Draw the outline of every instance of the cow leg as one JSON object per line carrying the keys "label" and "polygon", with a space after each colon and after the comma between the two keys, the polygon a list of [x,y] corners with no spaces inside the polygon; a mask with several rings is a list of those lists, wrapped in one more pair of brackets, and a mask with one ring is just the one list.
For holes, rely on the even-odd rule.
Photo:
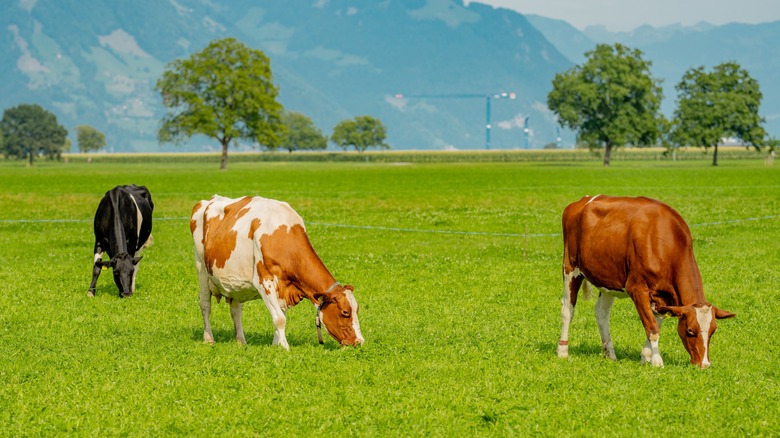
{"label": "cow leg", "polygon": [[579,290],[584,278],[577,268],[567,274],[564,268],[563,282],[564,286],[561,315],[562,315],[562,330],[557,349],[557,357],[564,358],[568,357],[568,335],[570,324],[572,320]]}
{"label": "cow leg", "polygon": [[659,322],[661,321],[652,310],[649,299],[649,291],[635,291],[629,293],[632,297],[636,297],[635,302],[636,307],[646,332],[647,339],[641,354],[641,363],[645,363],[649,362],[656,367],[663,367],[663,362],[658,347],[660,328]]}
{"label": "cow leg", "polygon": [[234,326],[235,337],[238,343],[242,345],[246,345],[246,341],[243,330],[242,323],[242,306],[244,305],[236,300],[230,300],[230,313],[233,320]]}
{"label": "cow leg", "polygon": [[211,293],[208,284],[208,278],[206,274],[200,272],[201,266],[198,266],[199,274],[199,302],[204,322],[204,330],[203,339],[205,343],[214,345],[214,340],[210,323],[211,303]]}
{"label": "cow leg", "polygon": [[140,263],[134,265],[134,269],[131,281],[131,293],[135,294],[136,281],[136,277],[139,269],[139,265]]}
{"label": "cow leg", "polygon": [[[648,335],[641,353],[640,363],[646,363],[651,362],[655,366],[663,366],[663,364],[658,347],[658,339],[653,343]],[[659,333],[664,320],[664,315],[654,315],[659,331]]]}
{"label": "cow leg", "polygon": [[286,339],[285,331],[286,325],[286,315],[284,310],[282,310],[279,304],[278,289],[278,281],[276,276],[272,276],[266,270],[263,274],[269,276],[260,279],[259,275],[254,275],[253,282],[262,297],[265,304],[271,316],[275,329],[273,341],[272,345],[281,345],[284,349],[289,350],[289,345]]}
{"label": "cow leg", "polygon": [[93,263],[93,267],[92,280],[88,292],[88,297],[94,297],[95,295],[97,281],[102,269],[102,267],[96,264],[102,260],[103,252],[99,244],[96,243],[95,247]]}
{"label": "cow leg", "polygon": [[596,317],[602,341],[602,354],[606,357],[612,360],[616,360],[616,357],[610,334],[610,316],[611,308],[616,298],[614,295],[607,294],[602,292],[598,297],[595,308]]}

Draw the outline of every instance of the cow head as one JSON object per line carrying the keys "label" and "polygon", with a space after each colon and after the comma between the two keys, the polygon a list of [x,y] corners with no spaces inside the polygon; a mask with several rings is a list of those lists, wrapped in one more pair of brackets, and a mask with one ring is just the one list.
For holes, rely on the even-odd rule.
{"label": "cow head", "polygon": [[343,286],[339,285],[331,291],[322,295],[322,300],[318,309],[318,315],[320,320],[330,335],[342,345],[350,345],[354,346],[364,342],[360,328],[358,317],[359,308],[353,293],[353,286],[349,285]]}
{"label": "cow head", "polygon": [[711,338],[717,327],[716,319],[730,318],[735,316],[735,314],[717,308],[708,303],[700,305],[671,306],[659,308],[659,314],[669,314],[679,318],[677,330],[684,346],[690,355],[690,362],[703,369],[710,366],[708,355]]}
{"label": "cow head", "polygon": [[116,255],[107,262],[101,261],[95,262],[95,265],[104,268],[112,267],[114,280],[119,290],[120,297],[127,297],[133,295],[133,278],[136,266],[142,257],[132,257],[126,253],[121,253]]}

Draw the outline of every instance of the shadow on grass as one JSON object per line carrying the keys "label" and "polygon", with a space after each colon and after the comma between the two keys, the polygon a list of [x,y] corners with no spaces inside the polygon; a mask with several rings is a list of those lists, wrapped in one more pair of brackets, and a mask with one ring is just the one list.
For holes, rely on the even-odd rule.
{"label": "shadow on grass", "polygon": [[[101,284],[96,285],[95,294],[96,297],[103,295],[107,295],[112,296],[115,298],[120,298],[119,290],[114,283],[112,279],[111,284],[99,285]],[[89,290],[89,281],[84,283],[83,291],[86,296]]]}
{"label": "shadow on grass", "polygon": [[[244,331],[245,336],[248,346],[271,346],[273,342],[273,329],[269,328],[268,332],[252,332]],[[311,336],[303,336],[287,333],[286,336],[290,349],[296,346],[315,345],[319,345],[317,339],[316,333],[312,332]],[[212,328],[215,344],[236,342],[234,330],[229,329],[222,329]],[[202,327],[195,327],[191,329],[191,340],[200,342],[203,342],[203,331]],[[324,332],[322,337],[326,338],[323,348],[330,350],[334,350],[340,348],[334,340]]]}
{"label": "shadow on grass", "polygon": [[[603,357],[607,360],[603,355],[600,343],[586,342],[569,345],[569,357],[576,356],[592,356]],[[629,346],[619,346],[615,347],[615,353],[617,362],[626,361],[635,361],[639,363],[643,344],[635,347]],[[660,353],[663,359],[665,366],[685,366],[690,365],[686,352],[684,359],[680,359],[680,354],[672,354],[669,350],[665,355],[663,349],[660,349]],[[545,352],[549,351],[553,355],[557,355],[557,342],[552,343],[546,342],[537,344],[537,348],[541,351]],[[680,348],[684,348],[679,345],[670,345],[666,349]]]}

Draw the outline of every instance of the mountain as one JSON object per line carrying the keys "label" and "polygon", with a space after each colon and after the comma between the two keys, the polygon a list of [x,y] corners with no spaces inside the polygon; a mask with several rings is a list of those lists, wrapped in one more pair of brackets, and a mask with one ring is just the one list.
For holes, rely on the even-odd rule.
{"label": "mountain", "polygon": [[554,19],[538,15],[528,14],[526,17],[532,25],[538,29],[558,50],[572,62],[579,65],[586,61],[585,53],[594,49],[596,44],[594,39],[587,35],[564,20]]}
{"label": "mountain", "polygon": [[[395,149],[485,148],[486,120],[489,105],[493,148],[524,148],[524,119],[530,118],[530,146],[539,147],[555,138],[555,123],[545,104],[553,75],[573,65],[523,15],[509,10],[455,0],[388,0],[373,2],[354,0],[295,0],[259,2],[250,0],[100,0],[88,2],[73,0],[21,0],[4,2],[0,9],[0,26],[4,37],[0,49],[0,59],[7,68],[0,71],[0,109],[23,103],[38,103],[55,113],[62,124],[72,132],[75,125],[89,124],[106,133],[111,151],[157,151],[156,129],[164,111],[154,87],[167,63],[200,50],[212,40],[232,35],[248,46],[262,50],[271,60],[274,81],[280,86],[279,100],[287,109],[307,114],[327,135],[340,120],[366,114],[381,119],[388,128],[388,141]],[[202,138],[191,141],[185,149],[198,150],[217,148],[216,142]],[[510,92],[515,93],[517,99],[502,99]],[[162,146],[162,150],[183,150],[173,146]]]}
{"label": "mountain", "polygon": [[[556,139],[556,122],[545,103],[554,75],[584,61],[584,54],[599,42],[619,42],[642,50],[652,65],[653,74],[664,80],[663,112],[670,116],[675,107],[676,86],[686,69],[702,65],[708,68],[731,59],[744,67],[759,81],[764,96],[761,111],[771,135],[780,136],[780,48],[780,23],[651,27],[646,25],[629,32],[612,33],[601,27],[590,27],[581,32],[566,22],[470,2],[465,6],[461,0],[294,0],[278,1],[230,0],[10,0],[0,3],[0,60],[6,68],[0,70],[0,110],[24,103],[37,103],[53,112],[74,137],[74,126],[88,124],[104,132],[112,151],[216,150],[216,141],[196,137],[185,146],[157,145],[156,131],[164,110],[154,86],[168,63],[203,49],[211,40],[231,36],[267,54],[271,60],[274,80],[280,87],[279,101],[288,109],[306,114],[328,135],[339,121],[361,115],[377,117],[388,127],[388,142],[396,149],[484,149],[489,113],[491,148],[540,147]],[[525,138],[525,120],[529,120],[529,137]],[[564,132],[565,143],[570,143],[571,133]]]}
{"label": "mountain", "polygon": [[780,138],[780,74],[780,46],[776,45],[780,38],[780,21],[753,25],[734,23],[718,26],[707,23],[700,23],[694,26],[675,25],[656,28],[649,26],[642,26],[630,32],[609,32],[602,26],[592,26],[580,31],[565,22],[537,16],[528,16],[529,21],[535,26],[575,64],[584,62],[584,52],[593,49],[597,43],[613,44],[617,42],[642,51],[645,59],[652,61],[651,74],[663,80],[664,98],[661,110],[670,117],[676,106],[676,87],[687,69],[702,66],[708,69],[727,61],[736,61],[759,82],[763,96],[760,113],[766,120],[765,126],[770,134]]}

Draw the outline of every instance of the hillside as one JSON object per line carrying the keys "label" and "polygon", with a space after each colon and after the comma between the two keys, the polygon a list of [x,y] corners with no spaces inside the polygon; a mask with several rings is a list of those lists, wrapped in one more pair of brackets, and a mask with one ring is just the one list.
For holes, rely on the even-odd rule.
{"label": "hillside", "polygon": [[[529,115],[533,132],[530,145],[538,147],[554,138],[555,126],[544,104],[553,74],[572,65],[520,14],[475,3],[465,7],[457,0],[394,0],[382,2],[361,2],[356,0],[264,2],[261,7],[254,1],[171,0],[166,2],[124,0],[88,2],[69,0],[26,0],[0,6],[0,27],[6,31],[0,59],[11,68],[0,71],[0,109],[34,101],[53,111],[69,131],[79,124],[89,124],[105,132],[114,151],[160,151],[154,136],[162,110],[153,86],[168,62],[203,48],[212,39],[232,35],[252,47],[263,50],[271,59],[274,79],[280,87],[280,101],[286,108],[308,114],[326,134],[341,120],[365,113],[379,118],[387,125],[389,144],[398,149],[460,148],[483,148],[485,141],[486,94],[516,92],[517,100],[492,99],[492,144],[497,148],[524,147],[523,119]],[[203,138],[191,143],[189,150],[211,149],[217,146]],[[163,150],[178,150],[171,146],[163,146]]]}
{"label": "hillside", "polygon": [[664,96],[662,111],[670,116],[675,109],[677,93],[675,89],[685,71],[693,67],[704,66],[709,69],[718,64],[729,61],[736,61],[759,81],[763,95],[761,113],[766,119],[766,127],[771,135],[780,136],[780,74],[780,50],[776,43],[780,38],[780,22],[751,25],[734,23],[720,26],[704,23],[686,27],[678,25],[656,28],[649,26],[642,26],[630,32],[609,32],[603,27],[588,27],[582,32],[564,21],[529,15],[528,20],[535,26],[575,64],[584,62],[584,52],[593,48],[597,42],[611,44],[617,42],[642,50],[646,59],[652,61],[652,73],[663,80]]}
{"label": "hillside", "polygon": [[[354,0],[292,0],[260,3],[249,0],[100,0],[88,3],[71,0],[17,0],[0,3],[0,26],[3,30],[0,59],[7,68],[0,71],[0,110],[22,103],[38,103],[54,112],[73,137],[74,126],[88,123],[106,133],[110,151],[141,151],[214,150],[216,143],[200,137],[184,146],[158,145],[155,132],[163,112],[154,85],[168,63],[204,48],[211,40],[231,35],[270,56],[275,81],[280,87],[280,101],[286,108],[306,114],[328,135],[339,120],[370,114],[388,125],[388,142],[396,149],[484,149],[487,95],[515,92],[517,99],[490,99],[492,149],[525,148],[524,119],[530,118],[529,146],[536,149],[556,139],[556,124],[545,104],[553,75],[583,61],[584,53],[600,42],[619,42],[641,49],[653,64],[653,74],[663,79],[665,99],[661,109],[669,116],[675,107],[676,85],[687,68],[702,65],[709,67],[728,60],[737,61],[759,80],[764,96],[762,108],[770,133],[780,136],[780,58],[776,41],[780,40],[780,22],[755,25],[641,27],[631,32],[611,33],[597,26],[580,31],[563,21],[494,8],[472,1],[467,7],[459,0],[387,0],[379,3]],[[571,145],[572,135],[564,132],[564,145]]]}

